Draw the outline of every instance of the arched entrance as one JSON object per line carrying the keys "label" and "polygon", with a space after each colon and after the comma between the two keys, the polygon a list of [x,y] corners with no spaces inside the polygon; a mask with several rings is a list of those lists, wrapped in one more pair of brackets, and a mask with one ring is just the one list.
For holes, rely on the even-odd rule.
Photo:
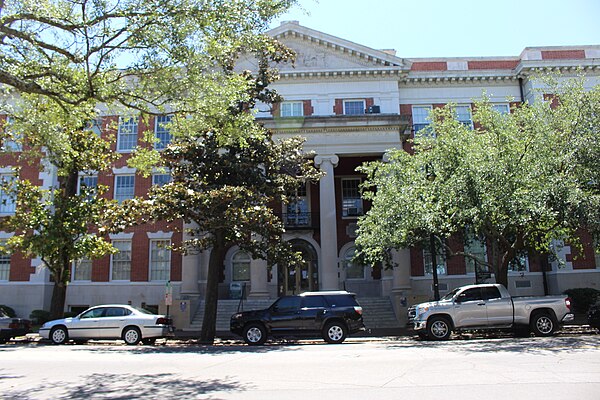
{"label": "arched entrance", "polygon": [[300,266],[286,266],[279,269],[278,279],[279,285],[279,295],[289,295],[318,290],[318,260],[317,253],[311,244],[303,240],[296,239],[290,242],[294,251],[301,252],[304,263]]}

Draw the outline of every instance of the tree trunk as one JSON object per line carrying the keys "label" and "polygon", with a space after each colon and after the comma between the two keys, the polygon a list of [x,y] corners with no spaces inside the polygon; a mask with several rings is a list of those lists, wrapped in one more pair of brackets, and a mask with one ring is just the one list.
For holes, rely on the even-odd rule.
{"label": "tree trunk", "polygon": [[495,240],[491,239],[493,240],[489,240],[489,259],[491,263],[495,278],[496,283],[501,284],[507,288],[508,288],[508,265],[510,261],[514,256],[510,257],[509,252],[502,249],[499,240]]}
{"label": "tree trunk", "polygon": [[63,318],[64,314],[64,308],[66,297],[67,286],[64,282],[60,282],[55,280],[53,288],[52,296],[51,300],[50,315],[51,319],[58,319]]}
{"label": "tree trunk", "polygon": [[216,333],[216,323],[218,300],[218,286],[223,260],[225,246],[222,242],[223,235],[220,231],[215,234],[215,244],[212,249],[210,255],[206,289],[204,314],[200,338],[201,343],[213,344]]}

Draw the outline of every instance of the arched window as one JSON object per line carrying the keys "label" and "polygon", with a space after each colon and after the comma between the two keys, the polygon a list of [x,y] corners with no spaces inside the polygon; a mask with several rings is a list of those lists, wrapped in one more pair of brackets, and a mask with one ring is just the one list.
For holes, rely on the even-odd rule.
{"label": "arched window", "polygon": [[237,251],[232,258],[232,281],[250,281],[250,264],[251,260],[250,256],[246,253],[242,251]]}
{"label": "arched window", "polygon": [[349,247],[344,254],[344,266],[346,270],[346,279],[365,279],[365,267],[362,265],[352,260],[355,254],[355,247]]}

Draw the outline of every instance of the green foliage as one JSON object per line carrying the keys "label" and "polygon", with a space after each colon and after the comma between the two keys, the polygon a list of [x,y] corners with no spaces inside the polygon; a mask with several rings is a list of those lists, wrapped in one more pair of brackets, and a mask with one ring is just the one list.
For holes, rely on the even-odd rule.
{"label": "green foliage", "polygon": [[600,123],[600,88],[584,91],[582,80],[570,80],[548,89],[561,100],[554,110],[547,102],[539,101],[531,105],[526,104],[512,109],[508,116],[497,113],[486,98],[478,102],[472,117],[477,128],[472,130],[455,120],[451,105],[432,111],[432,135],[419,135],[413,142],[414,154],[400,150],[390,151],[389,162],[370,163],[361,169],[369,177],[364,187],[377,189],[365,192],[364,197],[374,202],[371,211],[359,221],[359,236],[357,240],[361,256],[372,261],[389,258],[389,249],[412,246],[427,239],[431,233],[443,239],[461,233],[468,227],[473,234],[487,239],[488,260],[499,282],[506,284],[508,264],[515,256],[528,251],[547,252],[553,239],[575,241],[575,231],[582,226],[597,232],[600,225],[600,145],[598,127]]}
{"label": "green foliage", "polygon": [[587,313],[590,306],[600,299],[600,290],[592,288],[574,288],[563,291],[563,293],[570,297],[572,301],[573,307],[575,312],[580,313]]}
{"label": "green foliage", "polygon": [[31,312],[29,317],[33,324],[36,325],[42,325],[47,322],[51,320],[51,315],[49,311],[43,310],[41,310],[37,309],[39,310],[34,310]]}
{"label": "green foliage", "polygon": [[14,318],[16,317],[16,313],[15,313],[14,309],[6,305],[0,305],[0,311],[2,312],[9,317]]}

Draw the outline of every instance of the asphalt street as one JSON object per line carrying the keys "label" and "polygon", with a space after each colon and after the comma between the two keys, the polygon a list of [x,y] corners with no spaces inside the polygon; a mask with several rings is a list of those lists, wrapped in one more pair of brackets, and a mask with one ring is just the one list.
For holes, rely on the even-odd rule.
{"label": "asphalt street", "polygon": [[169,342],[165,345],[128,347],[114,342],[57,346],[39,343],[0,344],[0,398],[7,399],[307,399],[421,399],[512,399],[561,399],[600,400],[600,334],[579,335],[565,335],[549,338],[516,338],[456,339],[446,342],[423,342],[409,337],[387,338],[351,338],[341,345],[328,345],[321,341],[304,341],[292,343],[271,343],[261,347],[248,347],[239,342],[223,341],[214,346],[204,346],[188,342]]}

